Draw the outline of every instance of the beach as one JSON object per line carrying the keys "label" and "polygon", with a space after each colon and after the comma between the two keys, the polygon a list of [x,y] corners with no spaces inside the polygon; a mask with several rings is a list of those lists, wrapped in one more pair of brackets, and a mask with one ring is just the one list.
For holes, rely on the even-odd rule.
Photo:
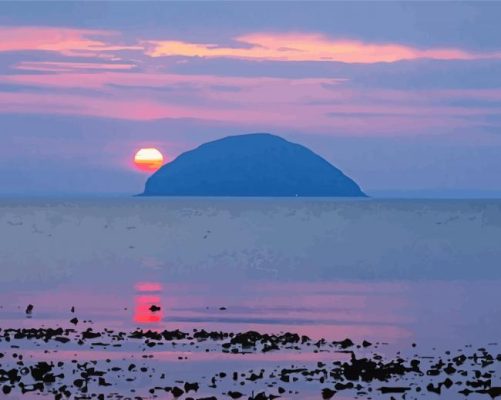
{"label": "beach", "polygon": [[[286,398],[319,398],[336,392],[335,398],[426,398],[440,387],[442,398],[457,398],[459,392],[468,388],[471,399],[496,393],[479,391],[500,387],[499,311],[501,200],[434,200],[205,198],[5,199],[0,201],[1,266],[0,299],[2,368],[15,366],[14,353],[23,354],[25,362],[52,362],[67,377],[55,380],[71,384],[76,378],[67,365],[72,360],[97,362],[110,386],[100,385],[98,377],[89,377],[90,393],[117,398],[135,393],[139,398],[175,397],[174,386],[183,390],[182,398],[230,398],[229,393],[241,393],[242,398],[254,398],[261,392]],[[360,376],[349,380],[347,366],[377,354],[392,373],[381,380]],[[287,333],[307,336],[309,341],[265,338],[261,335],[283,335]],[[232,337],[249,331],[261,334],[249,345]],[[484,388],[474,373],[475,369],[491,375],[489,386]],[[464,354],[468,361],[462,363],[466,377],[452,359]],[[11,398],[26,398],[31,392],[20,397],[18,384],[12,384]],[[54,397],[55,384],[35,392]],[[199,331],[227,333],[222,336],[196,336]],[[88,329],[100,334],[78,343]],[[483,366],[480,361],[486,350],[493,362]],[[116,342],[108,331],[123,332],[123,338]],[[63,329],[47,339],[45,328]],[[186,383],[198,382],[199,389],[186,391]],[[420,359],[421,376],[412,365],[412,360]],[[284,380],[281,371],[300,368]],[[177,329],[187,336],[171,338]],[[28,332],[42,332],[41,337],[29,337]],[[404,370],[394,367],[400,356]],[[148,338],[147,331],[164,334]],[[450,361],[456,369],[445,372]],[[344,347],[345,338],[353,343]]]}

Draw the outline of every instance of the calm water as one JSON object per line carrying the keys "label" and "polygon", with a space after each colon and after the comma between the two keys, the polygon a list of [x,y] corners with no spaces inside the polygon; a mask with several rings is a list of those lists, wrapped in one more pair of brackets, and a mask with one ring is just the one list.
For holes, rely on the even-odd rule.
{"label": "calm water", "polygon": [[[197,201],[136,199],[111,201],[6,201],[0,205],[3,261],[0,300],[1,328],[54,326],[73,327],[68,320],[77,315],[80,328],[131,330],[137,327],[148,329],[203,329],[235,332],[253,330],[270,333],[290,331],[316,338],[380,341],[379,353],[389,357],[398,353],[436,354],[470,345],[496,348],[501,332],[501,309],[500,272],[501,202],[491,201],[404,201],[302,201]],[[23,350],[33,360],[96,359],[136,360],[168,369],[172,377],[204,378],[211,368],[244,370],[270,365],[310,364],[342,358],[343,354],[283,351],[263,354],[232,355],[179,348],[153,349],[154,359],[141,361],[144,350],[133,346],[110,350],[84,349],[63,345],[48,353],[27,343]],[[318,386],[308,385],[290,398],[318,398]],[[34,311],[28,319],[24,311],[28,304],[34,304]],[[9,351],[9,343],[1,342],[0,350]],[[152,304],[162,308],[157,312],[149,311]],[[138,389],[145,383],[134,382]],[[124,391],[131,389],[121,382]]]}
{"label": "calm water", "polygon": [[[488,343],[498,341],[501,330],[501,294],[499,281],[457,282],[432,281],[428,282],[261,282],[257,281],[214,283],[174,283],[149,281],[136,283],[132,286],[122,286],[116,282],[107,284],[97,281],[95,285],[62,285],[40,290],[4,289],[0,295],[2,325],[6,327],[52,325],[71,326],[68,321],[74,316],[69,309],[74,306],[80,319],[92,320],[92,326],[103,328],[132,329],[138,326],[160,329],[183,329],[202,328],[229,331],[255,330],[269,332],[293,331],[316,338],[324,337],[333,340],[344,339],[381,341],[404,346],[416,341],[423,345],[448,346],[469,343]],[[27,304],[36,305],[32,317],[26,318],[25,311]],[[153,304],[162,307],[158,313],[148,310]]]}

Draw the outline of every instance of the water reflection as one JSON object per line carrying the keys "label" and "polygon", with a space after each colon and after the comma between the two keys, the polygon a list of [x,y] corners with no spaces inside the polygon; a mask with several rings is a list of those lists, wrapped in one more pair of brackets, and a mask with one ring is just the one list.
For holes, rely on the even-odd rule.
{"label": "water reflection", "polygon": [[[76,316],[79,320],[78,329],[90,326],[96,329],[133,329],[139,325],[154,326],[159,329],[180,330],[198,329],[234,331],[254,330],[272,333],[292,331],[315,338],[325,337],[334,341],[348,337],[354,340],[384,341],[390,343],[415,341],[449,345],[452,338],[457,337],[459,342],[494,341],[499,335],[501,316],[498,305],[500,301],[499,281],[485,282],[275,282],[249,281],[232,284],[221,282],[163,282],[153,279],[141,281],[66,285],[55,288],[51,287],[28,291],[10,287],[0,291],[0,316],[2,327],[21,326],[60,326],[73,328],[70,320]],[[34,304],[31,320],[26,318],[25,310],[28,304]],[[150,309],[154,305],[161,308],[155,312]],[[69,311],[73,305],[76,313]]]}
{"label": "water reflection", "polygon": [[[377,284],[339,282],[335,283],[321,283],[249,282],[244,286],[235,287],[213,282],[197,283],[170,283],[164,284],[157,281],[141,281],[134,284],[134,312],[132,320],[137,324],[155,324],[162,329],[199,329],[237,331],[254,330],[277,333],[281,331],[295,331],[315,338],[326,337],[334,339],[350,337],[356,340],[371,339],[375,338],[386,341],[394,341],[409,338],[410,333],[406,325],[413,322],[404,310],[408,306],[406,300],[407,286],[395,283]],[[167,307],[169,318],[165,319]],[[293,292],[295,301],[290,301]],[[160,310],[154,311],[158,306]]]}
{"label": "water reflection", "polygon": [[164,317],[164,310],[162,298],[163,285],[157,282],[139,282],[135,284],[135,303],[134,316],[133,318],[134,322],[141,324],[151,324],[160,323]]}

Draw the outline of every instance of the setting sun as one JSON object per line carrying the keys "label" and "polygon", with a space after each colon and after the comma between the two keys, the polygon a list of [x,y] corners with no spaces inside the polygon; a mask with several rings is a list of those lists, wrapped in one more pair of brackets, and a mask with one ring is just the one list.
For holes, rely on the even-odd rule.
{"label": "setting sun", "polygon": [[164,159],[162,153],[158,149],[154,148],[142,148],[135,153],[134,159],[134,163],[137,168],[144,171],[154,171],[161,167]]}

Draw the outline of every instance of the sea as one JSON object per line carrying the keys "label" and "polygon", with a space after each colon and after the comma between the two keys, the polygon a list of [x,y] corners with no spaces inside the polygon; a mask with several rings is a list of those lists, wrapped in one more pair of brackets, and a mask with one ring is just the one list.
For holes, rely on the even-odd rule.
{"label": "sea", "polygon": [[[234,372],[244,374],[270,368],[310,368],[353,357],[378,355],[385,360],[417,356],[432,363],[449,360],[461,353],[472,356],[483,349],[496,356],[501,350],[501,200],[456,200],[289,198],[128,198],[6,198],[0,200],[0,351],[0,369],[13,364],[22,353],[26,362],[90,362],[139,366],[167,374],[167,378],[155,375],[127,380],[122,376],[109,378],[110,387],[94,384],[93,394],[103,393],[110,398],[172,398],[172,393],[149,392],[153,381],[158,386],[196,380],[201,388],[191,398],[230,398],[227,393],[238,390],[245,399],[264,391],[292,399],[323,398],[321,390],[336,383],[312,379],[273,382],[273,378],[246,380],[246,384],[228,378]],[[233,333],[253,331],[265,334],[298,333],[314,340],[341,341],[348,338],[355,344],[351,349],[325,350],[319,347],[236,353],[223,352],[192,343],[150,347],[127,342],[120,347],[22,340],[17,344],[1,335],[6,329],[49,328],[119,332],[179,330],[189,332],[203,330]],[[336,391],[335,399],[374,398],[458,398],[466,380],[457,373],[447,375],[453,383],[439,394],[426,390],[428,375],[399,380],[398,387],[410,387],[403,392],[384,392],[381,388],[395,383],[361,381],[363,387]],[[12,390],[8,398],[55,398],[48,386],[40,393]],[[488,366],[492,388],[501,386],[501,359]],[[469,399],[485,398],[481,388],[470,388]],[[74,380],[70,371],[63,380],[70,386]],[[277,393],[279,384],[285,387],[285,393]]]}

